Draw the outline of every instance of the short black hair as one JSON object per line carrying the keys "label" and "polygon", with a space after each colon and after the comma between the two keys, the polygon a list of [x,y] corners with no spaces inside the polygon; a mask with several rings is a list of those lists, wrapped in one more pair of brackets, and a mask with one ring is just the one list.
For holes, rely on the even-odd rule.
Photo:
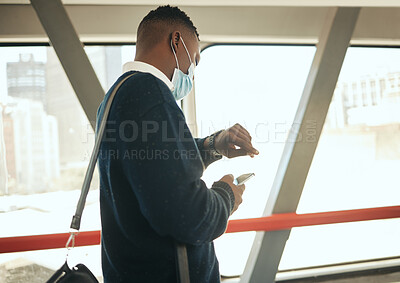
{"label": "short black hair", "polygon": [[138,36],[141,32],[148,24],[157,23],[163,22],[171,25],[178,24],[185,26],[188,29],[196,34],[197,38],[200,38],[196,28],[188,15],[177,7],[175,7],[168,5],[164,6],[160,6],[156,9],[149,12],[143,19],[139,25],[137,32]]}

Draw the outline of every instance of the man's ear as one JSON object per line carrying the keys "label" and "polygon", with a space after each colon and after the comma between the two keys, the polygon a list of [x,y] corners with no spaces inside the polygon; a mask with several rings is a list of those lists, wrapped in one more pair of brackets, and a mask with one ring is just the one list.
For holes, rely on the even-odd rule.
{"label": "man's ear", "polygon": [[175,51],[177,50],[179,42],[181,38],[181,33],[178,31],[174,31],[176,32],[173,32],[171,36],[172,38],[172,44]]}

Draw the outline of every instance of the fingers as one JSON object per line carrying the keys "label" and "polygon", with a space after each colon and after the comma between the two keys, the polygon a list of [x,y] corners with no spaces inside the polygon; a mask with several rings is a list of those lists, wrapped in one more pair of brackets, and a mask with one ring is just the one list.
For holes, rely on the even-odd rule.
{"label": "fingers", "polygon": [[250,155],[250,157],[254,158],[254,154],[249,152],[247,149],[241,148],[236,148],[234,144],[229,144],[227,150],[222,151],[223,154],[229,158],[234,158],[234,157]]}
{"label": "fingers", "polygon": [[248,137],[251,142],[252,138],[250,134],[244,127],[237,123],[238,124],[236,124],[238,128],[239,126],[240,131],[246,136]]}
{"label": "fingers", "polygon": [[233,144],[229,144],[227,149],[226,150],[222,150],[221,153],[225,156],[229,158],[232,158],[240,156],[246,156],[248,154],[247,150],[243,149],[236,149],[234,145]]}
{"label": "fingers", "polygon": [[236,149],[234,148],[230,150],[227,156],[228,158],[232,158],[242,156],[246,156],[248,153],[248,151],[244,149]]}
{"label": "fingers", "polygon": [[242,126],[238,123],[231,127],[239,133],[240,133],[245,137],[251,141],[252,139],[252,138],[249,132]]}
{"label": "fingers", "polygon": [[224,176],[219,180],[226,182],[231,188],[234,195],[234,206],[231,212],[231,214],[236,211],[242,202],[243,201],[242,196],[244,192],[245,188],[245,186],[244,184],[240,185],[236,185],[233,183],[234,177],[232,174],[228,174]]}
{"label": "fingers", "polygon": [[252,155],[256,154],[255,155],[259,154],[258,150],[256,150],[253,146],[251,142],[251,137],[247,130],[244,128],[239,124],[236,124],[230,128],[229,131],[229,142],[233,143],[233,144],[238,146],[242,149],[244,149],[248,152],[242,155],[243,151],[237,152],[236,156],[249,154]]}
{"label": "fingers", "polygon": [[235,201],[233,211],[232,209],[231,214],[236,211],[243,201],[243,199],[242,197],[245,187],[244,185],[236,186],[234,185],[231,187],[235,198]]}
{"label": "fingers", "polygon": [[222,181],[223,181],[229,184],[233,184],[234,178],[235,177],[231,174],[228,174],[224,176],[219,180]]}
{"label": "fingers", "polygon": [[238,207],[243,201],[243,199],[242,194],[235,194],[235,202],[237,205]]}
{"label": "fingers", "polygon": [[257,155],[259,153],[252,145],[250,140],[249,140],[240,133],[238,135],[234,136],[231,138],[231,142],[235,145],[239,146],[241,149],[245,149],[249,154],[255,154]]}

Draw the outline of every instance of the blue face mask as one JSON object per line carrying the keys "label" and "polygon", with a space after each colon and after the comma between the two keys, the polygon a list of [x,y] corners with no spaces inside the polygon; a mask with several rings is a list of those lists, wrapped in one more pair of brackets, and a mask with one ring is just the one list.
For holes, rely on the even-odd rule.
{"label": "blue face mask", "polygon": [[174,91],[173,89],[172,93],[176,101],[180,100],[190,93],[193,87],[194,69],[195,68],[193,63],[192,62],[188,51],[182,37],[181,38],[182,42],[185,49],[189,58],[191,64],[188,70],[188,74],[185,74],[180,70],[179,65],[175,51],[173,48],[171,39],[171,47],[174,54],[176,60],[177,68],[175,68],[172,79],[172,82],[174,86]]}

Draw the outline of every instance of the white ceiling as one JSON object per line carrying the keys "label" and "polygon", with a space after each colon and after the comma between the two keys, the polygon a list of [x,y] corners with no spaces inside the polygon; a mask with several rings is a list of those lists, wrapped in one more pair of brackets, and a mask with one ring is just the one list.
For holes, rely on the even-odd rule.
{"label": "white ceiling", "polygon": [[[200,6],[182,6],[181,8],[188,13],[196,25],[200,34],[201,41],[205,44],[220,43],[249,43],[314,44],[318,42],[318,38],[328,12],[332,8],[324,7],[276,7]],[[155,6],[133,5],[66,5],[67,12],[78,34],[83,42],[109,42],[120,43],[135,42],[136,29],[141,19]],[[351,42],[352,44],[369,45],[385,45],[400,46],[400,7],[395,8],[381,7],[367,7],[362,9]],[[47,37],[31,5],[0,5],[0,43],[8,43],[23,42],[27,43],[38,42],[48,42]],[[186,0],[185,2],[194,2],[194,0]]]}
{"label": "white ceiling", "polygon": [[[163,5],[168,4],[172,5],[197,6],[273,6],[314,7],[327,7],[332,6],[355,7],[400,7],[400,0],[171,0],[155,0],[151,1],[147,0],[62,0],[63,3],[69,5],[146,5]],[[0,4],[29,4],[30,0],[0,0]]]}

